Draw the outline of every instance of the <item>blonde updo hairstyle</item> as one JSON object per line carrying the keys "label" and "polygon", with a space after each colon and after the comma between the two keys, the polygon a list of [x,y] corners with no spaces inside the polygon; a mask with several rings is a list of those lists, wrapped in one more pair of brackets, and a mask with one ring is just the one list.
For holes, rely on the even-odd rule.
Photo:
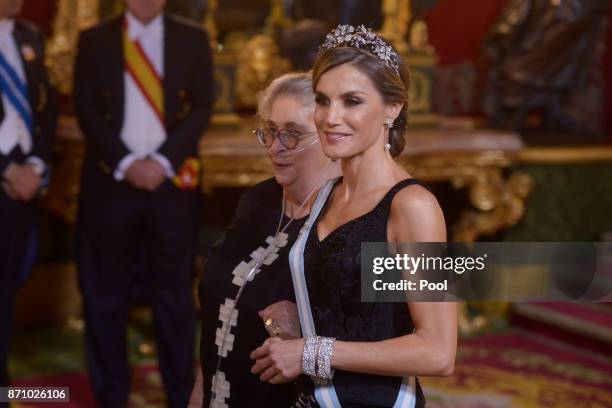
{"label": "blonde updo hairstyle", "polygon": [[408,98],[409,76],[404,64],[400,59],[399,75],[391,68],[387,67],[384,63],[369,51],[353,47],[335,47],[325,51],[316,59],[313,69],[313,86],[315,90],[319,80],[324,73],[344,64],[350,64],[364,74],[368,76],[382,97],[385,104],[399,103],[404,105],[400,113],[393,123],[393,127],[389,129],[389,135],[390,153],[392,157],[397,157],[404,149],[408,115]]}

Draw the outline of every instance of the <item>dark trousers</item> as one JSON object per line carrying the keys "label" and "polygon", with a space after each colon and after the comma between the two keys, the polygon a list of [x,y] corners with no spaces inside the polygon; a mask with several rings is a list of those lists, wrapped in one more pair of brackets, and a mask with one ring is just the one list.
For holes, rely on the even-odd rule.
{"label": "dark trousers", "polygon": [[[5,387],[9,385],[7,366],[14,298],[18,279],[24,268],[27,250],[35,214],[35,205],[31,203],[25,203],[10,199],[0,187],[0,387]],[[0,402],[0,407],[7,406]]]}
{"label": "dark trousers", "polygon": [[144,266],[147,285],[151,295],[160,370],[167,393],[168,407],[186,407],[193,384],[195,328],[195,313],[192,293],[193,265],[196,241],[198,206],[198,193],[177,190],[168,180],[152,193],[137,190],[124,183],[109,181],[100,189],[92,191],[85,183],[81,198],[78,231],[78,260],[80,284],[84,300],[86,354],[95,395],[102,406],[125,406],[128,399],[130,379],[126,342],[126,334],[131,291]]}
{"label": "dark trousers", "polygon": [[[0,387],[5,387],[9,385],[7,366],[13,309],[14,298],[19,276],[24,270],[30,237],[35,216],[35,202],[25,203],[9,198],[0,185]],[[10,160],[19,163],[23,161],[24,157],[18,146],[9,155]],[[0,408],[8,405],[0,403]]]}

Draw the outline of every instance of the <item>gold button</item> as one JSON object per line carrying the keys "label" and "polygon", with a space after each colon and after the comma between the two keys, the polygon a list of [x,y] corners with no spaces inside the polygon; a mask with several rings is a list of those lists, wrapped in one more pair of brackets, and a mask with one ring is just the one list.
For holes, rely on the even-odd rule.
{"label": "gold button", "polygon": [[103,95],[108,98],[109,97],[111,96],[111,91],[107,89],[106,88],[103,92]]}
{"label": "gold button", "polygon": [[179,98],[185,98],[186,96],[186,91],[184,89],[180,89],[182,90],[179,90],[178,94]]}
{"label": "gold button", "polygon": [[35,133],[39,134],[43,131],[42,130],[40,126],[36,126],[35,129]]}
{"label": "gold button", "polygon": [[106,120],[110,120],[112,119],[112,115],[110,114],[105,114],[104,117]]}

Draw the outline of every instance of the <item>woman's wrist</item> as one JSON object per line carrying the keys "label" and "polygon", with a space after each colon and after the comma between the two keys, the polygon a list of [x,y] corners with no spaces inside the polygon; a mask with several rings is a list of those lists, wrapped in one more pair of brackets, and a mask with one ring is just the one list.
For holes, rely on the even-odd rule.
{"label": "woman's wrist", "polygon": [[315,336],[310,336],[306,338],[303,349],[302,368],[303,373],[310,376],[315,382],[320,381],[324,382],[332,379],[334,371],[332,367],[333,350],[336,338]]}

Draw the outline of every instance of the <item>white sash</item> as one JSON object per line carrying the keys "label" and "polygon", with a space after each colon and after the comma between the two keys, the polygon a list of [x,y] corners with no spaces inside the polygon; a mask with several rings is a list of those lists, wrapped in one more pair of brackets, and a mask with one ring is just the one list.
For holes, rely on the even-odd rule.
{"label": "white sash", "polygon": [[[310,214],[289,253],[289,260],[300,323],[303,337],[315,336],[315,329],[304,272],[304,248],[312,227],[325,203],[337,179],[328,180],[319,192]],[[341,408],[332,380],[327,383],[323,385],[315,383],[315,397],[319,405],[323,408]],[[414,408],[416,397],[415,387],[416,383],[414,377],[405,377],[400,388],[397,399],[393,408]]]}

